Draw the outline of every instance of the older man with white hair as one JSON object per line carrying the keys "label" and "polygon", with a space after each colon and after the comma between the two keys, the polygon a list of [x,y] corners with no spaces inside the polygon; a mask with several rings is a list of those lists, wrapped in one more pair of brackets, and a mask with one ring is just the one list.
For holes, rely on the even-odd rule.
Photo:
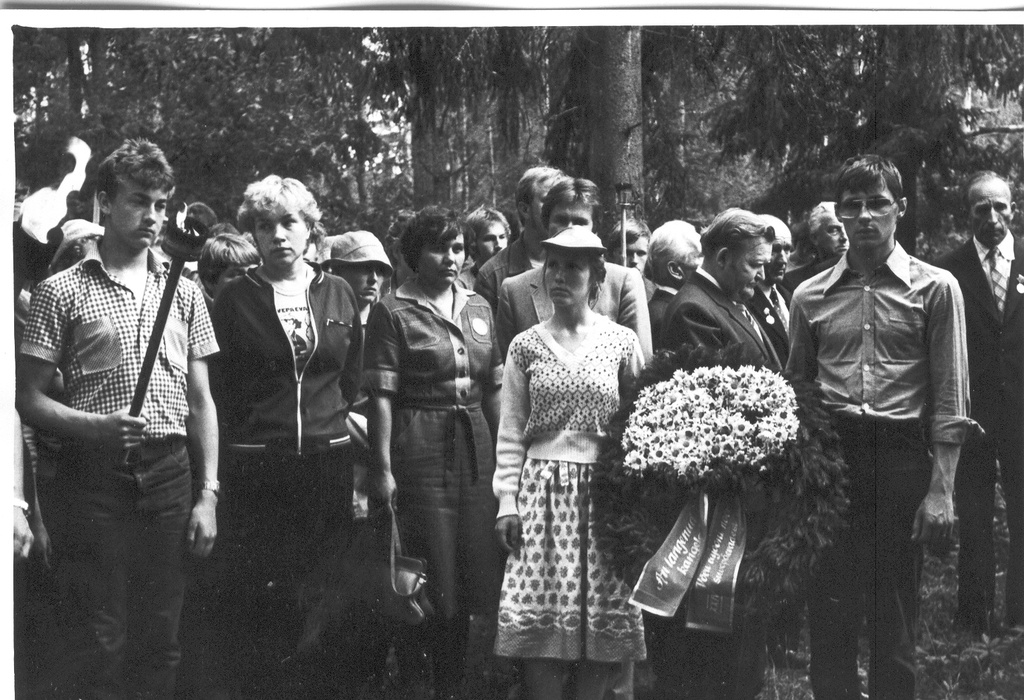
{"label": "older man with white hair", "polygon": [[700,236],[694,226],[682,220],[673,220],[664,223],[654,231],[650,238],[648,256],[648,275],[656,288],[649,302],[649,307],[652,336],[656,350],[660,347],[661,328],[666,308],[676,293],[681,288],[700,265],[702,261]]}
{"label": "older man with white hair", "polygon": [[785,276],[781,286],[792,292],[804,281],[825,270],[833,267],[847,250],[850,245],[845,230],[835,211],[835,201],[822,201],[809,212],[808,221],[811,242],[815,250],[816,260],[804,266],[792,270]]}
{"label": "older man with white hair", "polygon": [[764,266],[764,279],[758,280],[753,297],[746,304],[784,365],[789,356],[789,337],[788,333],[789,317],[788,306],[792,295],[790,291],[784,289],[781,284],[786,273],[787,260],[793,248],[792,235],[788,226],[780,219],[771,215],[759,216],[767,225],[772,227],[775,233],[770,261]]}

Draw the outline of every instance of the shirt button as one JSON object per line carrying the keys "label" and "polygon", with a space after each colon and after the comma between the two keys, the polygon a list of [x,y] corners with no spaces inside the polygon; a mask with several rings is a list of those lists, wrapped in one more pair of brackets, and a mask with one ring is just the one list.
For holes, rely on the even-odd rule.
{"label": "shirt button", "polygon": [[864,364],[863,367],[864,372],[869,371],[869,367],[870,368],[868,364]]}
{"label": "shirt button", "polygon": [[863,327],[866,330],[870,330],[871,326],[870,323],[865,323]]}
{"label": "shirt button", "polygon": [[465,349],[460,347],[457,351],[458,354],[460,355],[464,355],[465,353]]}
{"label": "shirt button", "polygon": [[865,285],[864,287],[864,291],[870,291],[871,289],[872,288],[868,285]]}
{"label": "shirt button", "polygon": [[861,406],[861,410],[862,412],[866,412],[868,411],[870,407],[868,403],[863,403]]}

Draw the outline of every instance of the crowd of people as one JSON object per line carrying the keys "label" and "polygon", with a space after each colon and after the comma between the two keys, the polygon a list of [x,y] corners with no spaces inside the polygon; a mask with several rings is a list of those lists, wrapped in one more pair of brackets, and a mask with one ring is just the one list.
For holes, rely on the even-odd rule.
{"label": "crowd of people", "polygon": [[[176,180],[162,152],[150,142],[129,140],[101,162],[95,187],[100,221],[63,221],[51,261],[16,277],[15,555],[56,571],[55,634],[42,638],[20,629],[17,647],[25,697],[171,698],[182,659],[197,652],[178,640],[188,616],[210,614],[217,642],[203,647],[204,667],[218,668],[208,698],[371,697],[392,662],[405,697],[466,698],[466,658],[471,619],[482,620],[492,654],[519,669],[519,698],[621,700],[634,697],[635,663],[648,659],[657,699],[751,700],[761,693],[768,662],[807,667],[798,651],[804,619],[809,625],[811,682],[816,700],[861,698],[857,640],[866,629],[872,655],[867,690],[872,698],[914,698],[918,590],[925,544],[947,552],[960,522],[958,623],[978,635],[1024,626],[1024,244],[1009,231],[1016,210],[1007,181],[987,170],[970,178],[963,193],[971,234],[962,246],[931,266],[907,254],[894,235],[907,206],[898,169],[879,155],[852,157],[836,174],[834,194],[792,227],[773,216],[730,207],[701,229],[678,219],[651,229],[637,216],[606,227],[597,185],[542,165],[522,174],[510,217],[487,206],[465,214],[433,205],[401,216],[384,236],[361,230],[327,236],[318,202],[303,182],[273,174],[247,186],[233,227],[199,202],[187,211],[210,234],[195,266],[161,307],[171,277],[160,245]],[[731,634],[712,633],[640,611],[594,535],[590,477],[622,395],[656,353],[685,347],[738,348],[743,362],[818,383],[840,439],[849,478],[849,526],[827,550],[803,600],[766,622],[741,590]],[[320,562],[388,505],[393,507],[405,553],[427,561],[430,613],[424,621],[355,647],[341,630],[299,654],[306,613],[299,593]],[[993,505],[996,479],[1002,480],[1011,541],[1003,620],[995,620]],[[155,326],[159,345],[140,415],[128,409]],[[755,548],[765,505],[748,511],[749,549]],[[194,571],[215,563],[214,585],[194,586]]]}

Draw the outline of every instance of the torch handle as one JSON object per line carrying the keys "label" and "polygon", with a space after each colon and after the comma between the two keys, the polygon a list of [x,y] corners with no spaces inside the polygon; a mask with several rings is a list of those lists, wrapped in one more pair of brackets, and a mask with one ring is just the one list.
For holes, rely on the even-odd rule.
{"label": "torch handle", "polygon": [[[134,417],[140,416],[161,342],[169,315],[172,302],[186,261],[180,258],[172,258],[164,291],[156,316],[152,332],[143,361],[133,398],[129,410],[129,414]],[[128,464],[132,450],[127,450],[122,461],[124,465]]]}
{"label": "torch handle", "polygon": [[626,230],[627,220],[627,206],[623,204],[620,208],[621,214],[620,222],[621,242],[621,264],[624,266],[628,266],[627,255],[627,234]]}

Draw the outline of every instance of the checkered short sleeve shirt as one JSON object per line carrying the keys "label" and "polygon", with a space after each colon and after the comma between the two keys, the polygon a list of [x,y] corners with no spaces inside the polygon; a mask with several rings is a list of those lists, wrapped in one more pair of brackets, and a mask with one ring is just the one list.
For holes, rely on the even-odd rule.
{"label": "checkered short sleeve shirt", "polygon": [[[148,274],[140,316],[131,290],[109,274],[98,258],[90,258],[39,284],[32,295],[31,309],[20,352],[55,364],[63,375],[65,387],[64,401],[70,408],[103,415],[130,406],[168,275],[150,253]],[[218,348],[207,308],[197,285],[182,277],[176,291],[141,413],[147,419],[146,438],[155,439],[186,434],[188,361],[217,353]]]}

